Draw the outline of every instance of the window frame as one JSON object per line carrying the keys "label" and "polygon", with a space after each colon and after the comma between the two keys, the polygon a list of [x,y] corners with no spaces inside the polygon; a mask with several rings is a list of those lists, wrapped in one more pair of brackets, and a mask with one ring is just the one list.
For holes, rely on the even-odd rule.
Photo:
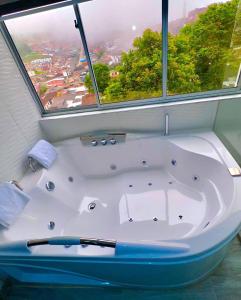
{"label": "window frame", "polygon": [[[157,104],[163,104],[184,101],[192,102],[201,99],[224,96],[236,95],[241,93],[241,74],[239,74],[237,87],[209,91],[175,95],[169,96],[167,92],[168,54],[168,0],[162,0],[162,13],[160,13],[160,19],[162,22],[162,96],[155,98],[139,99],[106,104],[101,103],[97,84],[91,60],[87,42],[79,8],[78,3],[89,1],[91,0],[70,0],[43,7],[35,8],[33,10],[20,12],[5,16],[0,17],[0,30],[6,43],[25,82],[42,116],[45,117],[77,113],[82,113],[92,111],[99,111],[122,108],[143,106]],[[72,6],[76,19],[76,26],[80,33],[80,38],[82,42],[84,50],[86,56],[96,98],[96,104],[87,106],[60,109],[47,111],[43,106],[40,98],[29,76],[25,66],[13,40],[4,21],[10,19],[53,9],[65,7],[66,6]]]}

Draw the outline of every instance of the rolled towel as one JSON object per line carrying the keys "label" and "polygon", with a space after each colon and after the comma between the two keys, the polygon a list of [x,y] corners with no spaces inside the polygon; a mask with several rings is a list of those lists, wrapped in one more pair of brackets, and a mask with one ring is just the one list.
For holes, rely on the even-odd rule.
{"label": "rolled towel", "polygon": [[48,142],[44,140],[39,140],[31,150],[29,151],[28,156],[28,157],[33,159],[39,163],[41,165],[47,169],[51,167],[52,163],[53,164],[57,157],[57,152],[55,148]]}
{"label": "rolled towel", "polygon": [[14,185],[10,183],[7,182],[5,183],[0,184],[0,224],[7,228],[14,223],[17,218],[24,208],[30,199],[30,197]]}

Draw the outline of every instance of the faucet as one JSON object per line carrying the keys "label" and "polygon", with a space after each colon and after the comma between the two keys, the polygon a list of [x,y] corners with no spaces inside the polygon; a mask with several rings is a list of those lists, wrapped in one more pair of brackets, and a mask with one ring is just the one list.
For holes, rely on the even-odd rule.
{"label": "faucet", "polygon": [[164,135],[167,136],[169,135],[169,115],[167,112],[165,115],[165,124],[164,129],[165,127],[164,131]]}
{"label": "faucet", "polygon": [[90,145],[94,146],[103,145],[103,146],[108,145],[114,145],[118,143],[122,143],[125,142],[126,138],[126,133],[120,132],[115,132],[113,133],[98,133],[94,135],[90,134],[91,135],[81,136],[80,138],[81,142],[85,145]]}

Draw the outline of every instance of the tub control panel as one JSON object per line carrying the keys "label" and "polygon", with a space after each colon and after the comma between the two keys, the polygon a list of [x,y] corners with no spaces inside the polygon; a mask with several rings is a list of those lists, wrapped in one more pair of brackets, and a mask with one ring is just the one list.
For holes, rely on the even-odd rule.
{"label": "tub control panel", "polygon": [[126,138],[126,134],[124,133],[109,133],[107,134],[93,135],[89,135],[80,137],[80,139],[83,145],[88,146],[92,146],[94,147],[99,146],[114,145],[125,142]]}

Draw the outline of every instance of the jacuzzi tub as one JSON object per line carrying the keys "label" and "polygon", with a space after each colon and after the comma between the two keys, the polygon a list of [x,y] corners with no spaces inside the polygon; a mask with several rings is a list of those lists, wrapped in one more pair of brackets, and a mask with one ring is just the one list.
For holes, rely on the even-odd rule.
{"label": "jacuzzi tub", "polygon": [[[125,139],[115,144],[93,146],[76,138],[57,143],[58,159],[50,170],[41,169],[35,173],[29,172],[21,182],[24,189],[32,198],[11,229],[0,230],[0,269],[20,281],[44,283],[58,283],[106,286],[174,287],[189,284],[203,277],[215,268],[222,260],[231,241],[239,231],[241,220],[241,176],[232,177],[229,169],[240,170],[237,164],[213,132],[203,132],[164,137],[156,134],[127,134]],[[51,191],[46,190],[46,184],[50,182],[49,187],[55,188]],[[91,237],[95,240],[85,240]]]}

